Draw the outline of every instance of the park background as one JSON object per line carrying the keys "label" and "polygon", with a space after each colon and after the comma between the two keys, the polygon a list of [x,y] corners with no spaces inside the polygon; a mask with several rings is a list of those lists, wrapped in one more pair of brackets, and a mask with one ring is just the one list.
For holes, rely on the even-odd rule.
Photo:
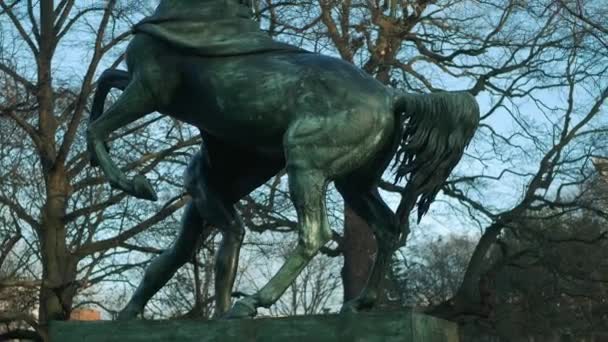
{"label": "park background", "polygon": [[[607,334],[608,298],[608,186],[600,175],[608,172],[608,121],[605,102],[608,95],[608,7],[604,0],[253,0],[253,11],[264,29],[276,39],[349,61],[389,86],[416,93],[463,89],[475,95],[481,107],[481,124],[465,156],[420,224],[413,213],[408,243],[396,253],[379,310],[411,308],[459,322],[467,342],[475,336],[488,341],[598,340]],[[177,233],[182,209],[188,199],[182,188],[182,171],[200,143],[197,132],[185,124],[157,115],[150,115],[112,136],[112,155],[131,175],[146,174],[160,194],[156,204],[133,198],[110,188],[97,168],[90,167],[84,137],[97,77],[105,68],[121,68],[132,25],[153,11],[156,1],[114,0],[0,0],[0,339],[45,339],[48,320],[69,318],[74,309],[94,309],[110,320],[131,295],[149,261],[171,243]],[[375,244],[365,224],[348,209],[333,189],[327,194],[334,238],[276,304],[260,314],[274,316],[336,312],[344,299],[353,298],[361,288],[374,255]],[[250,294],[273,274],[295,241],[295,216],[289,200],[284,175],[278,175],[238,204],[248,229],[234,295]],[[150,319],[209,318],[213,313],[213,258],[218,242],[216,233],[201,241],[196,255],[149,304],[144,315]],[[382,193],[394,209],[399,203],[404,183],[394,184],[390,168],[381,183]]]}

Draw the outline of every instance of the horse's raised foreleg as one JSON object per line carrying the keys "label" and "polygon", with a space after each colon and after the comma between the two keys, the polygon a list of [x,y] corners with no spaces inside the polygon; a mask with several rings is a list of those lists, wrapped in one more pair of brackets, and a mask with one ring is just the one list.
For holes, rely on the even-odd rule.
{"label": "horse's raised foreleg", "polygon": [[150,184],[144,176],[137,176],[132,180],[128,180],[122,171],[118,169],[111,159],[104,145],[104,141],[110,133],[154,111],[155,109],[155,102],[151,92],[143,86],[142,82],[134,77],[117,101],[100,117],[90,123],[87,132],[87,138],[88,148],[92,158],[99,164],[112,186],[119,188],[128,193],[134,196],[145,199],[156,200],[156,195]]}
{"label": "horse's raised foreleg", "polygon": [[336,187],[343,197],[345,202],[363,219],[369,224],[373,231],[377,242],[377,251],[375,261],[366,285],[358,297],[345,303],[342,308],[341,312],[355,312],[362,310],[371,309],[374,305],[378,298],[379,287],[383,279],[390,264],[391,258],[397,246],[397,241],[399,233],[399,227],[397,219],[395,215],[381,198],[375,186],[361,186],[367,182],[352,178],[344,178],[336,181]]}
{"label": "horse's raised foreleg", "polygon": [[275,303],[317,252],[331,237],[327,219],[325,205],[325,193],[327,180],[321,171],[288,164],[288,174],[291,198],[296,209],[298,218],[298,229],[299,237],[297,246],[277,273],[261,290],[251,297],[247,297],[237,302],[233,308],[227,313],[227,318],[235,318],[250,317],[255,315],[258,307],[268,307]]}

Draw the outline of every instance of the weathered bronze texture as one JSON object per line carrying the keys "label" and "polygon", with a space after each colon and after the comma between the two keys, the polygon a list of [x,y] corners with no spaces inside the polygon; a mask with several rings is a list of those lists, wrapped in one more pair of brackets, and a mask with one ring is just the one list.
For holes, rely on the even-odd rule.
{"label": "weathered bronze texture", "polygon": [[[325,208],[325,194],[328,183],[333,181],[347,204],[373,228],[378,244],[378,254],[367,285],[358,298],[343,305],[343,312],[354,312],[372,307],[377,296],[378,286],[407,223],[405,219],[417,203],[419,217],[426,212],[442,184],[461,157],[478,124],[479,110],[475,99],[467,93],[406,94],[383,85],[351,64],[339,59],[312,53],[286,44],[271,41],[246,14],[247,8],[235,0],[162,0],[154,15],[134,27],[135,34],[127,49],[128,72],[108,71],[101,79],[87,138],[92,160],[101,167],[111,185],[139,198],[155,200],[157,195],[143,175],[129,180],[110,159],[104,141],[111,132],[155,111],[199,127],[204,144],[185,172],[185,186],[193,198],[185,211],[181,232],[173,246],[151,263],[141,284],[119,318],[134,318],[149,300],[192,255],[197,237],[206,232],[208,226],[218,227],[224,233],[217,263],[218,314],[227,310],[244,229],[233,204],[285,167],[288,175],[290,195],[298,216],[298,245],[272,279],[258,292],[237,302],[225,317],[234,318],[254,316],[257,308],[271,306],[331,236]],[[378,194],[377,183],[396,153],[396,178],[407,178],[405,201],[395,215]],[[119,99],[103,114],[103,102],[110,86],[125,89]]]}
{"label": "weathered bronze texture", "polygon": [[353,315],[321,315],[255,319],[256,320],[232,320],[190,321],[192,320],[111,322],[106,321],[90,322],[64,321],[52,321],[50,327],[50,341],[73,342],[111,342],[118,341],[141,342],[165,342],[169,341],[190,342],[263,342],[279,341],[302,342],[459,342],[458,327],[455,323],[407,311],[401,312],[384,312],[364,313]]}

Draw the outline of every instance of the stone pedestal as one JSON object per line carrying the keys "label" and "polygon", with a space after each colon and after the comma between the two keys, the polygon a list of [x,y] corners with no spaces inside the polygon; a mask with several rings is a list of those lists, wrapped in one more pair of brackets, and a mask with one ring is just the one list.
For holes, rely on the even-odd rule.
{"label": "stone pedestal", "polygon": [[176,321],[84,322],[51,322],[50,332],[51,342],[108,342],[112,341],[147,342],[248,342],[259,341],[314,342],[356,342],[458,342],[458,327],[453,323],[410,312],[391,312],[389,313],[375,313],[340,315],[326,315],[217,321],[198,321],[180,320]]}

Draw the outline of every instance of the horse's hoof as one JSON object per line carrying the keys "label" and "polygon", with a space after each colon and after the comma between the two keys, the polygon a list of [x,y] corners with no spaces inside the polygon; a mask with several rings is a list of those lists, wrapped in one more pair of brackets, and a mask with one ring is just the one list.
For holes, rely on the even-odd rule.
{"label": "horse's hoof", "polygon": [[127,308],[123,309],[118,315],[116,319],[118,321],[126,321],[135,320],[138,318],[139,312],[136,310],[130,310]]}
{"label": "horse's hoof", "polygon": [[352,300],[345,302],[342,307],[340,311],[341,314],[357,313],[363,311],[368,311],[372,309],[376,301],[376,296],[372,293],[368,293],[368,294],[360,296]]}
{"label": "horse's hoof", "polygon": [[359,309],[357,307],[357,303],[354,303],[354,301],[349,301],[345,303],[344,303],[340,311],[340,314],[349,314],[358,313],[359,311]]}
{"label": "horse's hoof", "polygon": [[248,299],[244,299],[236,302],[232,308],[224,315],[223,319],[231,319],[252,318],[257,315],[257,310],[254,304],[246,300]]}
{"label": "horse's hoof", "polygon": [[134,177],[133,182],[133,187],[134,191],[133,195],[139,198],[155,201],[158,199],[157,195],[150,182],[146,178],[145,176],[139,175]]}

